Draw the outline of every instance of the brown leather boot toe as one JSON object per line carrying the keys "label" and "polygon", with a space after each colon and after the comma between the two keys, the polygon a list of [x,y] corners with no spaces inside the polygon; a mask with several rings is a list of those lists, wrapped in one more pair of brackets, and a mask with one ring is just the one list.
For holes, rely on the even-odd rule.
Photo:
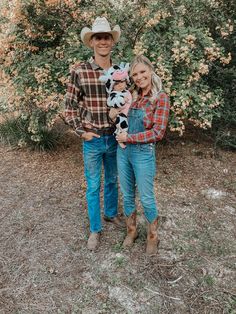
{"label": "brown leather boot toe", "polygon": [[94,251],[98,248],[100,239],[100,233],[90,233],[89,238],[87,244],[87,248],[92,251]]}

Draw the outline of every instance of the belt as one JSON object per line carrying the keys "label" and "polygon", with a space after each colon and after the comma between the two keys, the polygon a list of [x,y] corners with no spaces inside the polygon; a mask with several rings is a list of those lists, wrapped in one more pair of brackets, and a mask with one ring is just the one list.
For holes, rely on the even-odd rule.
{"label": "belt", "polygon": [[100,135],[100,136],[111,135],[114,133],[115,129],[115,127],[107,127],[109,128],[93,129],[85,128],[83,129],[87,132],[90,132]]}

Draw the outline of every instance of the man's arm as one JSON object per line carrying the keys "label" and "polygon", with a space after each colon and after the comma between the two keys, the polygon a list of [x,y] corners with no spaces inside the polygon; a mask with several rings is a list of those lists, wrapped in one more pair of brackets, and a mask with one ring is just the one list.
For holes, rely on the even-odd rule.
{"label": "man's arm", "polygon": [[75,69],[73,69],[72,68],[69,82],[67,86],[67,90],[65,104],[65,119],[68,124],[69,125],[74,129],[77,135],[85,140],[90,140],[94,137],[100,137],[100,136],[91,132],[86,132],[83,128],[80,115],[80,102],[84,101],[83,100],[83,97],[80,86],[79,76]]}
{"label": "man's arm", "polygon": [[65,102],[65,119],[68,125],[69,125],[74,129],[77,134],[81,136],[84,131],[83,130],[82,124],[79,112],[79,102],[82,101],[82,95],[81,91],[80,86],[79,76],[75,69],[72,69],[70,74],[70,78],[68,83],[67,86],[67,90]]}

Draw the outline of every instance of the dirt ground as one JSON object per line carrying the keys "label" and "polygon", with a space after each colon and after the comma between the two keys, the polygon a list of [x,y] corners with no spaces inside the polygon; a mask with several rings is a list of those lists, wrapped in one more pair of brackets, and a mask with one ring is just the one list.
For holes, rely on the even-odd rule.
{"label": "dirt ground", "polygon": [[197,134],[190,137],[174,138],[157,146],[158,171],[156,181],[156,190],[160,214],[159,232],[161,240],[157,256],[148,257],[145,254],[146,224],[138,202],[139,237],[131,250],[124,250],[121,245],[125,235],[124,231],[115,229],[113,225],[105,222],[99,250],[94,253],[88,251],[86,245],[89,229],[85,199],[85,185],[80,141],[68,132],[66,141],[53,153],[42,153],[23,150],[14,150],[0,144],[0,205],[0,313],[34,314],[39,313],[80,313],[84,314],[113,313],[175,313],[225,313],[236,314],[236,155],[232,152],[219,150],[216,155],[212,144],[206,137],[200,138]]}

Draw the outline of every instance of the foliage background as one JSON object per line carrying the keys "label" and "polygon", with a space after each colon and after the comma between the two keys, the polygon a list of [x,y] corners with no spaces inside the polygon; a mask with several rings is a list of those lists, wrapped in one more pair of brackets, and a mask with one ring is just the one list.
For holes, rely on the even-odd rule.
{"label": "foliage background", "polygon": [[55,120],[63,111],[63,103],[70,66],[92,55],[92,51],[83,46],[80,39],[80,32],[83,26],[90,26],[97,15],[106,16],[113,26],[119,24],[122,30],[122,36],[118,45],[114,48],[113,57],[115,61],[131,61],[134,55],[143,53],[150,58],[157,72],[161,77],[166,91],[171,97],[171,106],[170,129],[182,135],[188,122],[205,129],[213,127],[218,142],[228,142],[229,146],[235,147],[235,137],[232,137],[232,128],[236,126],[235,93],[236,88],[235,69],[235,5],[233,0],[201,0],[190,2],[186,0],[152,1],[122,1],[60,0],[14,0],[1,3],[0,28],[0,70],[2,89],[0,108],[2,112],[17,112],[17,124],[21,131],[16,141],[19,146],[32,145],[37,147],[44,146],[49,137],[52,144],[55,136],[50,137]]}

